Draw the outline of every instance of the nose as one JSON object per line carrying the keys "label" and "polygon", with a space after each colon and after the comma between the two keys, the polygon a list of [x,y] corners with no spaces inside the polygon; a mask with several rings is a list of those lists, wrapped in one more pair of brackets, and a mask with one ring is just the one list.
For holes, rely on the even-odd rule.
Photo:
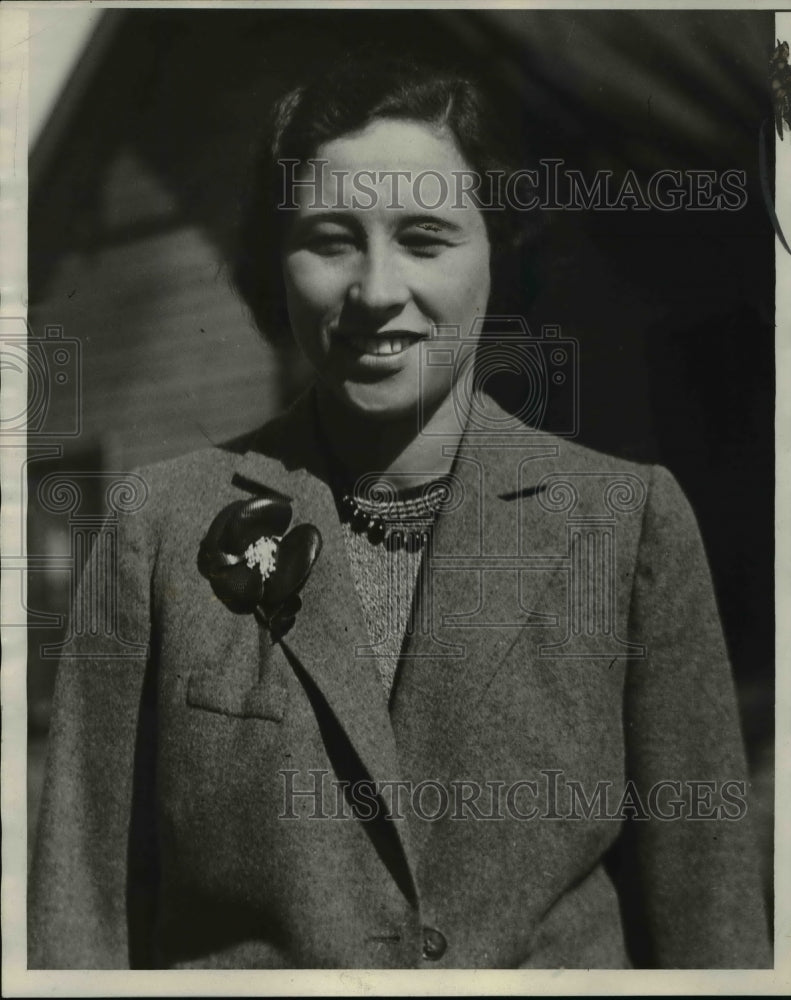
{"label": "nose", "polygon": [[382,314],[383,318],[398,314],[410,298],[409,288],[403,278],[397,257],[387,246],[381,245],[369,245],[360,262],[360,269],[349,289],[349,301],[354,307],[371,313]]}

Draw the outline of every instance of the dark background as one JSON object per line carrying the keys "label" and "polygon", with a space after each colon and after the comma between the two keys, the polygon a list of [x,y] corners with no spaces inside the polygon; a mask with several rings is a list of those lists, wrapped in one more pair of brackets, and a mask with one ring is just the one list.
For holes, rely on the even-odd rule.
{"label": "dark background", "polygon": [[[225,261],[233,243],[238,205],[265,110],[273,96],[320,58],[356,42],[457,53],[501,87],[503,114],[516,114],[526,161],[559,156],[590,179],[596,169],[632,170],[643,183],[658,169],[744,170],[748,203],[738,212],[553,212],[544,235],[528,319],[533,329],[554,323],[580,343],[580,441],[589,446],[637,460],[661,462],[673,471],[696,509],[708,552],[738,687],[770,885],[773,699],[774,241],[758,175],[761,128],[771,117],[767,64],[775,42],[772,12],[718,11],[372,11],[109,10],[30,157],[29,320],[36,336],[52,323],[80,342],[82,432],[56,461],[31,458],[30,554],[64,553],[70,528],[36,507],[35,484],[52,469],[127,469],[225,439],[259,424],[286,403],[303,383],[306,369],[290,350],[278,355],[258,337],[226,278]],[[34,818],[54,665],[37,654],[40,643],[57,641],[58,629],[30,629],[31,814]],[[67,571],[30,574],[29,606],[64,614],[70,597]],[[53,425],[71,404],[55,391],[50,402]]]}

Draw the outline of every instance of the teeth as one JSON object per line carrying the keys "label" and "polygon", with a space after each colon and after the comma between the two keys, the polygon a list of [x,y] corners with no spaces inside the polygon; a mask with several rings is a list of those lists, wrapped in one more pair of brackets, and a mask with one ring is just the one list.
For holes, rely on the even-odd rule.
{"label": "teeth", "polygon": [[394,337],[390,338],[380,337],[353,336],[349,339],[353,347],[362,354],[375,355],[392,355],[401,353],[411,344],[411,339],[402,337]]}

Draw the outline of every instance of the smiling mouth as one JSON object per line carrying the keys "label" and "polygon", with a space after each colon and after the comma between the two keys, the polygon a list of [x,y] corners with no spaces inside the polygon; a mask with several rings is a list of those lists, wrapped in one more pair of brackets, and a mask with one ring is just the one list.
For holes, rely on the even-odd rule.
{"label": "smiling mouth", "polygon": [[359,355],[376,356],[391,356],[401,354],[418,341],[423,339],[422,335],[406,331],[398,331],[391,334],[382,333],[374,335],[354,334],[348,334],[342,338],[345,345]]}

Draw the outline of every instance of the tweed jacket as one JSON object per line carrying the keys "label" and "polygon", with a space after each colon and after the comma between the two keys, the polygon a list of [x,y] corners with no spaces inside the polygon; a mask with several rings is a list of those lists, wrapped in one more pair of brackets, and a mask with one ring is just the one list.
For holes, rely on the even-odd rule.
{"label": "tweed jacket", "polygon": [[[748,808],[744,804],[745,766],[734,690],[702,542],[691,508],[669,471],[625,462],[504,419],[485,435],[468,428],[454,462],[455,496],[439,516],[389,707],[377,675],[309,405],[304,400],[249,439],[143,469],[149,501],[119,522],[119,629],[148,655],[106,658],[86,633],[81,657],[62,660],[57,681],[48,762],[29,896],[29,965],[34,968],[459,968],[766,967],[771,962]],[[278,643],[249,615],[231,614],[196,570],[198,544],[220,508],[263,487],[291,497],[295,521],[317,526],[324,546],[302,593],[303,606],[291,631]]]}

